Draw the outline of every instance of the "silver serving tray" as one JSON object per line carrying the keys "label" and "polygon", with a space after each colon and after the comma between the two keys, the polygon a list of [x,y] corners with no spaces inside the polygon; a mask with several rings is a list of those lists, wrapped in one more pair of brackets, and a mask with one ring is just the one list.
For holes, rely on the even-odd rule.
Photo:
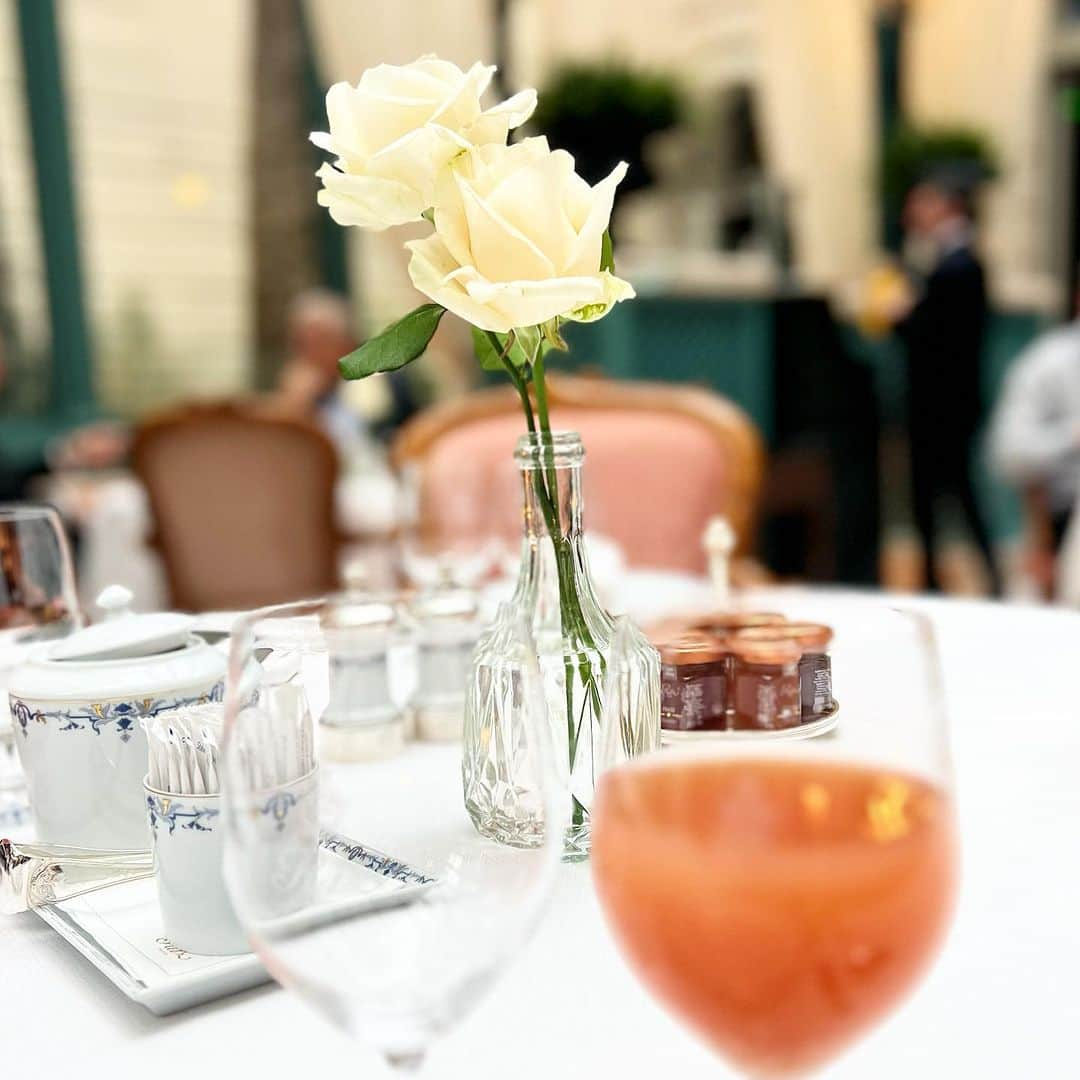
{"label": "silver serving tray", "polygon": [[[121,992],[156,1015],[166,1015],[271,981],[271,977],[253,953],[225,956],[206,956],[185,952],[170,941],[162,928],[154,879],[148,878],[118,884],[61,902],[40,906],[34,911],[111,981]],[[343,838],[324,835],[320,852],[316,902],[303,911],[304,921],[317,923],[342,918],[361,910],[412,902],[431,882],[413,869]]]}
{"label": "silver serving tray", "polygon": [[791,741],[811,738],[827,734],[835,729],[838,723],[839,705],[834,701],[831,709],[817,720],[790,728],[774,730],[691,730],[661,729],[661,745],[680,745],[688,743],[713,742],[734,742]]}

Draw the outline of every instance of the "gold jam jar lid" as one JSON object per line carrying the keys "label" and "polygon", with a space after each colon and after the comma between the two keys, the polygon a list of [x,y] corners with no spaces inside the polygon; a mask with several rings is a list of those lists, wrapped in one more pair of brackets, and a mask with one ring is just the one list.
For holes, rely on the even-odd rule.
{"label": "gold jam jar lid", "polygon": [[833,632],[831,628],[823,624],[809,623],[788,623],[783,625],[751,627],[739,630],[733,636],[738,639],[759,641],[784,639],[793,641],[799,645],[803,652],[824,651],[832,640]]}
{"label": "gold jam jar lid", "polygon": [[787,621],[783,614],[771,612],[717,612],[696,617],[691,625],[693,629],[715,633],[728,634],[747,628],[782,625]]}
{"label": "gold jam jar lid", "polygon": [[786,665],[798,662],[801,657],[803,650],[795,640],[775,636],[762,638],[747,637],[740,633],[736,633],[728,639],[728,647],[737,658],[749,663],[767,665]]}
{"label": "gold jam jar lid", "polygon": [[686,665],[716,662],[726,656],[727,650],[724,642],[712,635],[697,633],[684,633],[656,644],[663,664],[670,665]]}

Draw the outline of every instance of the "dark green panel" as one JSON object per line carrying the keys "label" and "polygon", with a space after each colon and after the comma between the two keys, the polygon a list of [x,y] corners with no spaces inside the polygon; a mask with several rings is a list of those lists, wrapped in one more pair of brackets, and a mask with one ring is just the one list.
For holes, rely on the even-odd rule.
{"label": "dark green panel", "polygon": [[[317,244],[321,278],[325,286],[343,296],[350,296],[350,278],[347,254],[347,230],[336,224],[327,212],[320,211],[316,217],[318,231]],[[304,90],[308,122],[312,131],[325,131],[327,124],[325,97],[328,87],[321,77],[306,4],[298,3],[297,18],[303,41],[303,68]],[[325,159],[325,154],[311,144],[312,172],[316,171]]]}
{"label": "dark green panel", "polygon": [[95,407],[90,339],[85,309],[77,217],[55,0],[17,0],[18,22],[32,142],[50,318],[52,357],[52,406],[54,411],[72,419],[93,414]]}
{"label": "dark green panel", "polygon": [[[903,100],[902,81],[904,14],[898,5],[894,10],[879,14],[875,24],[878,94],[878,120],[879,142],[882,151],[899,128],[903,118]],[[883,246],[889,251],[898,252],[902,245],[902,231],[899,206],[881,196],[881,229]]]}
{"label": "dark green panel", "polygon": [[674,298],[641,297],[630,303],[622,304],[597,324],[566,326],[565,334],[572,347],[572,366],[577,369],[594,367],[616,377],[702,384],[732,399],[747,412],[768,438],[773,430],[772,316],[769,303],[750,300],[705,300]]}

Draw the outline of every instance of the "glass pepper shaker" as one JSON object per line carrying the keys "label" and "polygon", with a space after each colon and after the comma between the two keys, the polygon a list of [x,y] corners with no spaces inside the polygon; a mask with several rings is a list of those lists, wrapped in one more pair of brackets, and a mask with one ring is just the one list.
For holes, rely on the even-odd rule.
{"label": "glass pepper shaker", "polygon": [[391,756],[402,749],[405,741],[405,715],[391,691],[389,663],[390,650],[403,632],[396,603],[390,598],[365,591],[354,576],[350,589],[330,604],[321,619],[328,654],[329,674],[329,700],[321,720],[323,746],[328,755],[338,760],[371,760]]}
{"label": "glass pepper shaker", "polygon": [[415,626],[416,658],[416,687],[412,702],[418,739],[432,741],[458,740],[462,736],[466,688],[470,679],[472,654],[481,631],[478,615],[478,599],[474,591],[456,586],[448,572],[444,570],[436,586],[417,595],[409,607]]}
{"label": "glass pepper shaker", "polygon": [[737,730],[779,730],[798,726],[801,722],[801,706],[799,664],[801,649],[794,640],[779,638],[754,639],[737,634],[728,640],[732,658],[732,690],[729,714],[730,727]]}
{"label": "glass pepper shaker", "polygon": [[743,640],[770,640],[787,639],[795,642],[803,652],[799,662],[801,713],[802,723],[819,720],[834,708],[831,666],[831,660],[827,650],[833,636],[833,630],[824,624],[810,623],[789,623],[781,626],[758,627],[741,630],[734,636]]}
{"label": "glass pepper shaker", "polygon": [[723,730],[726,726],[728,699],[727,651],[722,641],[709,634],[685,634],[657,645],[661,661],[661,728],[668,730],[681,731],[704,730]]}

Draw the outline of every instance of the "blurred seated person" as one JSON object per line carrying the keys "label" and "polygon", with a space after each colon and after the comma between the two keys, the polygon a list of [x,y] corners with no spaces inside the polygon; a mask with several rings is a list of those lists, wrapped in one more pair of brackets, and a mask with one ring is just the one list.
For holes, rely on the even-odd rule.
{"label": "blurred seated person", "polygon": [[313,289],[299,294],[291,305],[288,324],[289,356],[282,369],[276,394],[276,403],[288,411],[315,421],[336,445],[343,460],[369,448],[372,429],[377,434],[394,429],[416,410],[416,403],[402,372],[374,376],[357,384],[346,383],[339,374],[338,361],[357,347],[358,343],[350,328],[350,310],[344,298],[327,290]]}
{"label": "blurred seated person", "polygon": [[1003,476],[1023,490],[1026,515],[1026,570],[1046,598],[1053,597],[1057,556],[1080,489],[1080,319],[1044,334],[1025,349],[1010,368],[993,417],[990,448],[993,462]]}

